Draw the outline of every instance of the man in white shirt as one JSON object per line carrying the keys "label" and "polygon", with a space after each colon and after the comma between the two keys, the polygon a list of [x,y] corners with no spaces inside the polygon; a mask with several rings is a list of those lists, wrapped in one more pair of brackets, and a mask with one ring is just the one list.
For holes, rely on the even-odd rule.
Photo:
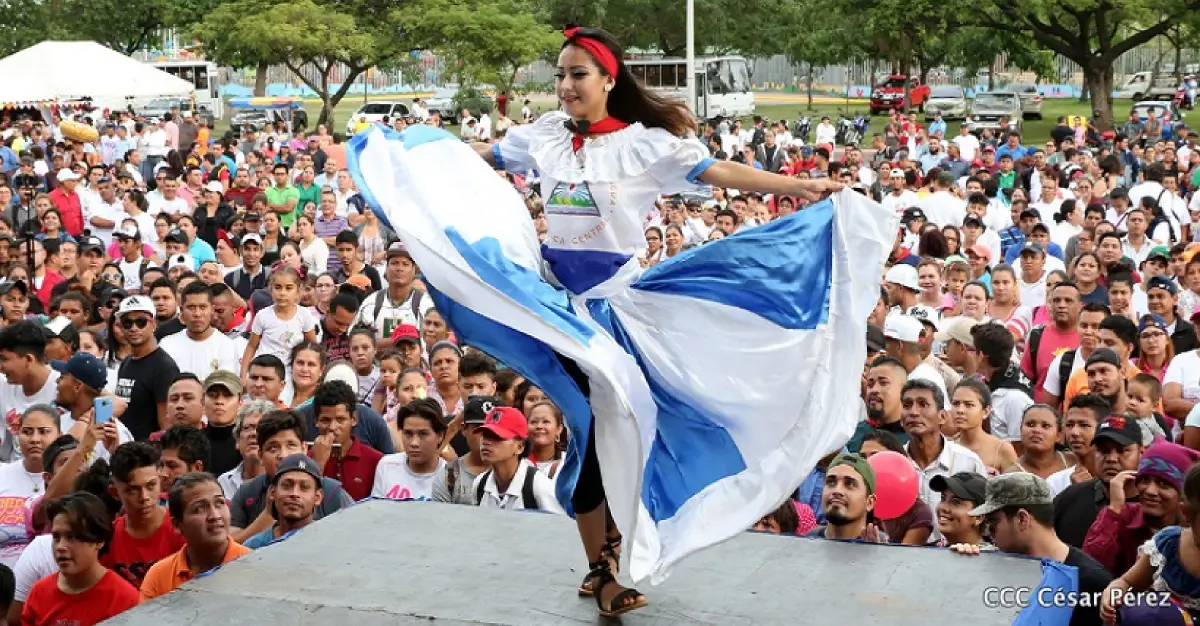
{"label": "man in white shirt", "polygon": [[836,127],[832,124],[829,116],[823,116],[821,121],[816,128],[816,138],[815,143],[818,145],[824,144],[835,145],[836,139]]}
{"label": "man in white shirt", "polygon": [[970,132],[965,124],[960,126],[960,134],[951,141],[958,147],[963,159],[968,162],[974,161],[980,146],[979,140]]}
{"label": "man in white shirt", "polygon": [[142,175],[148,181],[153,178],[156,166],[164,160],[169,150],[168,145],[168,136],[158,123],[150,122],[139,139],[139,149],[145,150],[145,159],[142,164]]}
{"label": "man in white shirt", "polygon": [[[1063,201],[1062,195],[1056,181],[1052,178],[1045,178],[1040,181],[1040,194],[1035,202],[1029,205],[1030,209],[1039,213],[1039,221],[1047,224],[1054,223],[1052,219],[1059,209]],[[1082,210],[1081,206],[1075,210]]]}
{"label": "man in white shirt", "polygon": [[987,475],[987,468],[976,453],[959,444],[948,440],[940,430],[947,417],[946,412],[939,405],[946,406],[942,390],[930,381],[923,379],[914,380],[910,377],[901,394],[902,424],[909,440],[904,448],[917,467],[920,477],[918,482],[920,498],[935,512],[942,496],[931,488],[930,481],[935,476],[949,476],[962,472],[970,472],[982,475]]}
{"label": "man in white shirt", "polygon": [[1047,273],[1045,269],[1046,259],[1045,249],[1038,243],[1027,240],[1020,250],[1020,261],[1021,269],[1018,281],[1021,296],[1020,303],[1031,308],[1044,305],[1046,301],[1046,277]]}
{"label": "man in white shirt", "polygon": [[486,415],[484,424],[477,428],[481,437],[480,455],[492,468],[476,477],[472,487],[476,502],[480,507],[510,510],[539,510],[551,513],[565,513],[554,494],[554,483],[521,456],[529,433],[525,416],[518,410],[510,407],[495,407]]}
{"label": "man in white shirt", "polygon": [[953,176],[948,172],[940,172],[935,182],[935,192],[923,200],[922,207],[929,221],[941,227],[950,226],[958,227],[962,225],[966,212],[966,202],[951,192],[954,182]]}
{"label": "man in white shirt", "polygon": [[882,206],[895,211],[897,215],[902,215],[905,209],[918,206],[919,202],[917,195],[905,187],[905,174],[903,170],[897,169],[892,169],[889,175],[889,183],[892,189],[890,193],[884,195],[881,201]]}
{"label": "man in white shirt", "polygon": [[186,214],[190,215],[192,211],[185,200],[177,195],[179,186],[178,179],[168,176],[159,181],[159,195],[147,195],[150,202],[149,215],[156,216],[161,213],[165,213],[174,219],[181,215]]}
{"label": "man in white shirt", "polygon": [[101,177],[95,185],[97,193],[94,199],[90,200],[83,206],[85,218],[93,235],[100,238],[107,247],[112,242],[112,234],[119,218],[124,214],[123,202],[117,197],[115,184],[109,177]]}
{"label": "man in white shirt", "polygon": [[479,139],[482,141],[489,141],[492,137],[492,122],[488,111],[486,108],[481,111],[477,126],[479,134]]}
{"label": "man in white shirt", "polygon": [[233,340],[212,328],[212,294],[208,286],[199,280],[185,286],[181,294],[182,303],[180,317],[186,329],[161,339],[160,346],[176,363],[181,373],[191,373],[203,380],[217,370],[240,371],[239,360]]}

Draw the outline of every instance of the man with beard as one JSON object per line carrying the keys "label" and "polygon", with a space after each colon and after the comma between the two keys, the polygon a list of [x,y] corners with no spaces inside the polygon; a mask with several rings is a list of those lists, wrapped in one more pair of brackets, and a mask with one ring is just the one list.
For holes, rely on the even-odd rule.
{"label": "man with beard", "polygon": [[[921,347],[923,339],[933,334],[933,330],[927,330],[922,323],[913,317],[892,312],[886,319],[883,331],[885,336],[887,353],[901,362],[908,373],[908,380],[927,380],[938,388],[944,400],[949,396],[942,376],[934,367],[923,361]],[[941,408],[946,410],[950,408],[948,403]]]}
{"label": "man with beard", "polygon": [[164,595],[196,576],[251,552],[251,550],[237,543],[230,535],[230,514],[227,501],[220,486],[212,475],[204,472],[192,472],[177,478],[168,495],[168,505],[172,524],[186,541],[186,545],[177,552],[155,563],[146,574],[141,586],[141,597],[143,601]]}
{"label": "man with beard", "polygon": [[1136,471],[1142,455],[1141,428],[1135,420],[1111,414],[1099,426],[1093,439],[1095,465],[1099,473],[1095,478],[1071,486],[1054,499],[1054,527],[1059,537],[1065,542],[1076,547],[1082,547],[1088,530],[1095,521],[1101,509],[1109,504],[1109,483],[1123,471]]}
{"label": "man with beard", "polygon": [[[1138,328],[1135,322],[1122,315],[1109,315],[1100,322],[1096,337],[1096,349],[1106,348],[1114,352],[1121,363],[1122,392],[1124,385],[1123,381],[1131,379],[1142,371],[1130,362],[1138,337]],[[1082,370],[1073,374],[1066,385],[1064,393],[1064,405],[1068,405],[1075,396],[1089,391],[1096,392],[1091,386],[1086,364],[1090,361],[1090,355]],[[1119,410],[1114,405],[1113,412],[1124,412],[1123,405]]]}
{"label": "man with beard", "polygon": [[898,360],[889,356],[880,356],[871,365],[867,373],[865,399],[868,419],[859,423],[854,434],[847,444],[847,449],[853,452],[859,451],[864,436],[872,429],[884,430],[896,436],[903,443],[907,442],[908,436],[902,427],[902,415],[901,392],[908,377],[907,371]]}
{"label": "man with beard", "polygon": [[277,521],[273,527],[255,535],[245,542],[246,548],[257,549],[288,536],[313,522],[314,512],[321,502],[323,495],[321,469],[317,462],[304,454],[294,454],[284,458],[274,475],[268,493],[272,515]]}
{"label": "man with beard", "polygon": [[1019,368],[1010,361],[1015,345],[1013,334],[1004,326],[994,321],[975,325],[971,330],[975,350],[977,370],[987,384],[992,393],[991,434],[1003,440],[1020,441],[1020,427],[1026,408],[1034,403]]}
{"label": "man with beard", "polygon": [[872,513],[876,499],[874,492],[876,481],[875,473],[865,457],[854,453],[843,453],[835,457],[831,462],[826,475],[822,497],[822,509],[828,524],[814,528],[807,537],[882,543],[887,541],[872,519]]}
{"label": "man with beard", "polygon": [[1128,399],[1126,389],[1125,378],[1122,371],[1123,360],[1116,352],[1109,348],[1097,348],[1089,358],[1085,367],[1089,390],[1103,398],[1110,406],[1113,414],[1121,415],[1125,413]]}
{"label": "man with beard", "polygon": [[[1101,509],[1086,535],[1083,550],[1115,574],[1120,575],[1129,570],[1138,559],[1139,548],[1164,527],[1183,524],[1182,507],[1183,481],[1188,471],[1200,458],[1200,452],[1163,440],[1158,440],[1146,449],[1136,471],[1122,471],[1110,481],[1108,506]],[[1136,503],[1128,501],[1135,493],[1139,499]]]}
{"label": "man with beard", "polygon": [[884,278],[885,286],[888,296],[888,302],[893,311],[900,312],[907,311],[913,306],[917,304],[917,297],[921,290],[919,285],[917,269],[910,264],[895,265],[888,270]]}
{"label": "man with beard", "polygon": [[1111,405],[1097,394],[1086,393],[1075,397],[1071,402],[1063,421],[1063,432],[1064,442],[1077,459],[1076,465],[1050,475],[1047,479],[1047,483],[1053,495],[1057,496],[1072,485],[1088,481],[1095,475],[1099,474],[1093,442],[1098,425],[1111,413]]}

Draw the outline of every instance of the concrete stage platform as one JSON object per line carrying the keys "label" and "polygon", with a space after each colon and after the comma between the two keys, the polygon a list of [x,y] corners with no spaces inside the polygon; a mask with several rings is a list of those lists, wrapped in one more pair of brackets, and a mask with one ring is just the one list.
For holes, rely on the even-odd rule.
{"label": "concrete stage platform", "polygon": [[[368,501],[317,523],[288,540],[259,550],[168,595],[142,605],[106,623],[166,626],[190,624],[228,626],[299,625],[373,626],[422,623],[523,625],[601,623],[593,600],[575,595],[586,568],[572,520],[567,517],[488,510],[427,502]],[[619,619],[624,624],[773,624],[925,626],[936,624],[1009,625],[1017,610],[985,608],[983,601],[985,587],[1036,587],[1041,575],[1037,561],[997,555],[965,557],[934,549],[893,546],[872,546],[749,533],[690,557],[661,587],[642,586],[652,604]]]}

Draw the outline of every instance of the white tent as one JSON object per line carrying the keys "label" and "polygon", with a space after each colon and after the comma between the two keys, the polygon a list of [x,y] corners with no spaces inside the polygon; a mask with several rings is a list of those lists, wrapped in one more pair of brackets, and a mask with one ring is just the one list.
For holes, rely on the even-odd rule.
{"label": "white tent", "polygon": [[29,104],[76,100],[89,97],[97,101],[114,101],[123,99],[190,95],[195,87],[188,82],[95,42],[73,42],[45,41],[0,60],[0,104]]}

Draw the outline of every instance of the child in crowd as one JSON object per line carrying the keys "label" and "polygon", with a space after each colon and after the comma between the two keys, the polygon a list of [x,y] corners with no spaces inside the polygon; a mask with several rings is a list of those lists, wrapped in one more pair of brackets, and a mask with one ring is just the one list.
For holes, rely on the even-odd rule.
{"label": "child in crowd", "polygon": [[943,308],[954,308],[961,299],[963,289],[965,285],[971,278],[970,266],[965,262],[961,260],[952,260],[947,263],[945,270],[946,289],[948,294],[953,300],[952,306]]}
{"label": "child in crowd", "polygon": [[276,355],[281,361],[288,362],[291,349],[303,340],[316,341],[316,321],[308,309],[299,307],[301,277],[291,266],[279,265],[273,269],[268,283],[273,305],[260,311],[254,318],[244,356],[241,377],[246,380],[250,362],[262,353]]}
{"label": "child in crowd", "polygon": [[1126,386],[1128,399],[1127,408],[1130,415],[1136,419],[1143,431],[1142,446],[1148,446],[1157,438],[1173,441],[1172,428],[1161,414],[1154,409],[1159,405],[1161,395],[1161,385],[1156,377],[1143,372],[1128,381]]}

